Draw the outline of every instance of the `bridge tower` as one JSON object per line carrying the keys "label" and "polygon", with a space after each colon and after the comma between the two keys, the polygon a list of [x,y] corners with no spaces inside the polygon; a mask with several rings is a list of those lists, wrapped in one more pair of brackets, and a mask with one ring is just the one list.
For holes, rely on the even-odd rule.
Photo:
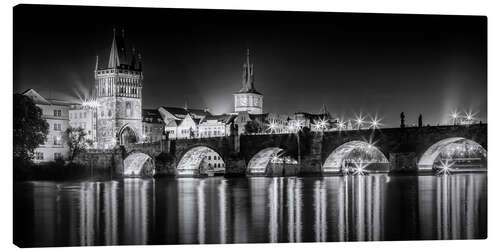
{"label": "bridge tower", "polygon": [[242,87],[238,92],[234,94],[234,112],[247,112],[251,114],[263,114],[263,95],[256,90],[254,84],[254,70],[253,65],[250,61],[250,54],[249,49],[247,49],[246,60],[243,66]]}
{"label": "bridge tower", "polygon": [[141,55],[133,48],[128,47],[125,41],[125,33],[123,29],[120,35],[113,28],[113,37],[107,66],[100,67],[98,60],[96,61],[95,72],[95,94],[98,105],[97,110],[97,146],[100,148],[111,148],[118,144],[124,144],[137,142],[142,139],[142,92],[143,80]]}

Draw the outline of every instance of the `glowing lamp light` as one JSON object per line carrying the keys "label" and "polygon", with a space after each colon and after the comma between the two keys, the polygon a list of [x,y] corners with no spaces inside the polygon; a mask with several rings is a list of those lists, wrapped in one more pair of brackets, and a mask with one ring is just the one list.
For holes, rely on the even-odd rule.
{"label": "glowing lamp light", "polygon": [[89,100],[85,100],[82,102],[82,106],[84,107],[91,108],[97,108],[99,106],[99,102],[98,104],[97,100],[93,99],[87,99]]}
{"label": "glowing lamp light", "polygon": [[369,164],[358,161],[360,162],[354,162],[353,174],[356,175],[365,175],[367,171],[366,172],[366,168]]}
{"label": "glowing lamp light", "polygon": [[278,129],[278,125],[276,121],[270,121],[268,125],[267,131],[268,129],[269,133],[276,133]]}
{"label": "glowing lamp light", "polygon": [[301,131],[304,126],[304,121],[302,120],[293,120],[289,126],[289,130],[296,133],[297,132]]}
{"label": "glowing lamp light", "polygon": [[323,130],[327,128],[328,122],[324,119],[320,119],[316,121],[315,122],[313,125],[314,128],[319,130]]}
{"label": "glowing lamp light", "polygon": [[440,164],[437,167],[438,170],[437,175],[447,175],[451,174],[451,167],[456,163],[451,160],[447,159],[444,160],[446,161],[440,160]]}
{"label": "glowing lamp light", "polygon": [[359,129],[365,122],[365,117],[360,113],[359,115],[355,115],[355,122]]}
{"label": "glowing lamp light", "polygon": [[370,124],[369,128],[370,127],[372,129],[377,129],[381,127],[382,125],[381,121],[382,119],[383,118],[378,118],[376,115],[375,117],[371,119]]}

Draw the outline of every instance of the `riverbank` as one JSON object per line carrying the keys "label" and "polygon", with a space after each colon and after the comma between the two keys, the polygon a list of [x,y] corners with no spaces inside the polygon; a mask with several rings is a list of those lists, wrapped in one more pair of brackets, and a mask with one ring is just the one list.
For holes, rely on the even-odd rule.
{"label": "riverbank", "polygon": [[83,165],[74,163],[66,162],[62,160],[57,161],[35,164],[31,162],[18,162],[14,161],[13,168],[14,166],[13,176],[15,181],[40,180],[72,180],[93,178],[94,179],[111,179],[112,175],[109,171],[96,169],[90,169]]}

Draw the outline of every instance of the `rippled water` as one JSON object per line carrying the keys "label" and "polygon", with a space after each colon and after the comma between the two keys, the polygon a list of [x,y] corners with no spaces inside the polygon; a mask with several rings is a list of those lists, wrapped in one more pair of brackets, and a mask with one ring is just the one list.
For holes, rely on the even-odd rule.
{"label": "rippled water", "polygon": [[346,241],[441,239],[462,239],[487,238],[487,208],[486,173],[444,176],[390,176],[381,174],[362,176],[265,178],[228,178],[218,177],[201,179],[195,178],[128,179],[116,181],[40,182],[15,182],[14,223],[15,243],[20,246],[62,246],[85,245],[216,243]]}

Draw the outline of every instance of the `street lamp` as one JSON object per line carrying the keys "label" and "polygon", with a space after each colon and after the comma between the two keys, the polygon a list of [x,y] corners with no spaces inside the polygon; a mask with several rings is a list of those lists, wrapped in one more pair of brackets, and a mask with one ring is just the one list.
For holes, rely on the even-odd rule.
{"label": "street lamp", "polygon": [[453,125],[457,125],[457,120],[459,117],[459,113],[456,111],[452,111],[451,115],[449,116],[451,116],[453,121]]}
{"label": "street lamp", "polygon": [[291,126],[290,127],[294,133],[296,133],[297,140],[298,154],[298,164],[300,167],[301,162],[300,147],[300,132],[304,126],[304,121],[302,120],[292,120]]}

